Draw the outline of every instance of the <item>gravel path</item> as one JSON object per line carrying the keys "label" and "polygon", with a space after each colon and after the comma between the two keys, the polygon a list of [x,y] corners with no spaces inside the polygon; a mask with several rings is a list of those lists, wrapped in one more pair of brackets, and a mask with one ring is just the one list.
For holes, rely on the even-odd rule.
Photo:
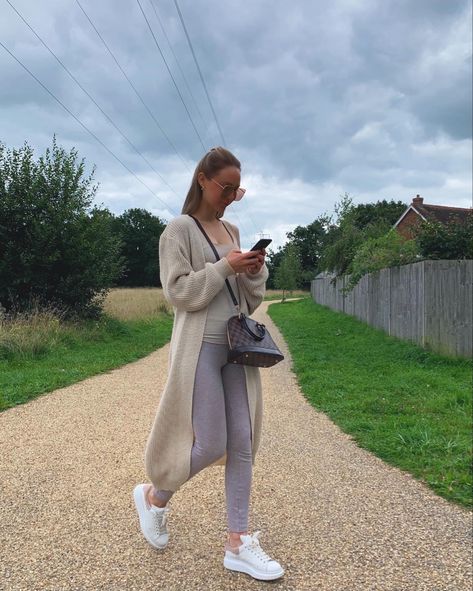
{"label": "gravel path", "polygon": [[250,531],[261,530],[261,546],[287,569],[283,578],[273,582],[259,582],[244,574],[227,571],[222,565],[226,526],[223,467],[211,467],[199,473],[176,493],[170,503],[170,543],[164,551],[154,551],[141,536],[132,500],[134,484],[144,481],[143,450],[166,375],[169,345],[137,362],[56,391],[0,415],[1,524],[0,533],[0,589],[7,591],[33,590],[218,591],[260,589],[354,591],[466,591],[471,589],[471,513],[436,496],[425,486],[362,449],[323,414],[311,407],[299,390],[286,345],[266,312],[268,303],[264,302],[254,316],[267,325],[287,358],[271,369],[263,369],[264,419],[262,441],[254,469],[250,516]]}

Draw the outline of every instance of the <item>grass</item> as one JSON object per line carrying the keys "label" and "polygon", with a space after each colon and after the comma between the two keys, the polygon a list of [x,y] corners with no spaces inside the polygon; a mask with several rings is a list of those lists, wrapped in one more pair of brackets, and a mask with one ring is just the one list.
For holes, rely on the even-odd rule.
{"label": "grass", "polygon": [[138,359],[163,346],[171,337],[173,316],[163,311],[148,316],[137,306],[136,319],[122,319],[105,314],[100,321],[83,321],[79,323],[64,322],[53,312],[35,312],[17,317],[11,322],[0,322],[0,411],[26,402],[52,390],[75,383],[87,377],[107,371]]}
{"label": "grass", "polygon": [[303,300],[271,305],[268,313],[279,327],[290,349],[297,378],[304,395],[313,406],[328,415],[344,432],[349,433],[360,446],[369,450],[388,463],[408,472],[425,483],[440,496],[468,508],[472,508],[472,369],[470,360],[445,357],[424,349],[415,344],[397,339],[354,318],[317,304],[310,297]]}
{"label": "grass", "polygon": [[[105,311],[115,317],[125,319],[151,315],[165,311],[172,313],[172,307],[165,299],[161,288],[152,287],[154,288],[118,288],[111,290],[105,302]],[[310,297],[310,292],[301,290],[285,291],[286,298],[306,297]],[[267,289],[264,300],[282,299],[283,291]]]}
{"label": "grass", "polygon": [[171,306],[164,297],[163,292],[161,288],[116,288],[110,290],[104,303],[104,311],[112,317],[124,320],[154,317],[160,314],[172,314],[173,310]]}
{"label": "grass", "polygon": [[[285,294],[286,299],[305,297],[310,297],[310,291],[295,290],[293,291],[286,291]],[[264,301],[271,300],[282,299],[283,295],[283,290],[266,290]]]}

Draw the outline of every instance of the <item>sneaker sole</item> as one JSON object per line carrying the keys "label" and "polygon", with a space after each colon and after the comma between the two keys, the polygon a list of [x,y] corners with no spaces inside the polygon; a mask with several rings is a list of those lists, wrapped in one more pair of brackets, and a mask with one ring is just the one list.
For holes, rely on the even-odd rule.
{"label": "sneaker sole", "polygon": [[140,524],[140,528],[143,535],[147,541],[153,548],[158,549],[163,549],[167,546],[167,542],[163,545],[158,545],[151,539],[147,536],[144,530],[142,520],[143,522],[143,518],[144,512],[148,510],[145,504],[143,496],[142,485],[137,485],[133,492],[133,496],[135,505],[139,518]]}
{"label": "sneaker sole", "polygon": [[251,576],[256,579],[263,580],[273,580],[281,577],[285,573],[284,569],[275,573],[259,572],[249,565],[231,557],[225,556],[224,559],[224,567],[230,570],[235,571],[242,572]]}

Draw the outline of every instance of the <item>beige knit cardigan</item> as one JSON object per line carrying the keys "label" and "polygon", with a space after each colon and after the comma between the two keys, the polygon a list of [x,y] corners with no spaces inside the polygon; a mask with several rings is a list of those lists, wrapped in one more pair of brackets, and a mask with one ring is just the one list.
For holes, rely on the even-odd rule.
{"label": "beige knit cardigan", "polygon": [[[204,237],[193,219],[187,215],[180,215],[170,222],[161,235],[159,245],[160,277],[165,297],[172,304],[174,311],[174,320],[168,360],[168,376],[145,448],[145,469],[150,480],[157,489],[176,491],[189,477],[191,454],[194,438],[192,422],[192,403],[195,374],[206,322],[208,307],[211,301],[222,288],[226,288],[225,278],[234,272],[227,259],[223,258],[214,263],[205,262]],[[263,405],[259,367],[244,366],[251,423],[252,451],[253,466],[261,435]],[[264,299],[268,268],[264,265],[258,274],[239,273],[237,278],[240,290],[241,311],[250,316]],[[223,220],[237,240],[240,246],[239,228],[227,221]],[[226,465],[226,454],[211,465]]]}

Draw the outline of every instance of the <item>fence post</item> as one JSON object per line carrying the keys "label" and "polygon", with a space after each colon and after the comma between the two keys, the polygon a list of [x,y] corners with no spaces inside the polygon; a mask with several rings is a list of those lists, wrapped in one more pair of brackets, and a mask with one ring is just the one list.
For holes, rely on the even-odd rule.
{"label": "fence post", "polygon": [[426,299],[425,294],[426,294],[425,271],[425,260],[422,260],[422,318],[422,334],[421,343],[423,347],[425,347],[426,337],[425,333],[426,323]]}
{"label": "fence post", "polygon": [[391,327],[392,307],[392,303],[391,284],[392,286],[391,277],[392,269],[390,266],[388,269],[388,302],[389,306],[388,311],[388,334],[391,335]]}

